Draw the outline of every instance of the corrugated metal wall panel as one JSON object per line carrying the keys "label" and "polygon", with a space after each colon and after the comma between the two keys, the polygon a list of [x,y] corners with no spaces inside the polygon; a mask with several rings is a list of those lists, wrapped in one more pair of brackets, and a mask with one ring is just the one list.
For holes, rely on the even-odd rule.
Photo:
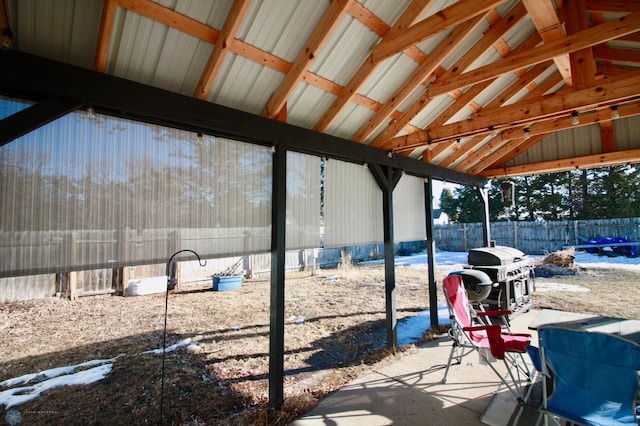
{"label": "corrugated metal wall panel", "polygon": [[287,122],[294,125],[308,128],[312,128],[320,119],[335,99],[334,95],[327,92],[314,86],[301,82],[295,88],[287,103],[288,112],[287,117]]}
{"label": "corrugated metal wall panel", "polygon": [[425,240],[426,236],[426,225],[424,183],[424,179],[407,175],[403,175],[393,192],[394,236],[394,242],[413,241]]}
{"label": "corrugated metal wall panel", "polygon": [[382,103],[386,103],[406,80],[417,69],[419,65],[409,57],[403,54],[396,54],[379,65],[375,71],[361,88],[359,93],[369,98]]}
{"label": "corrugated metal wall panel", "polygon": [[444,94],[436,97],[429,102],[427,106],[410,121],[411,124],[419,128],[425,128],[453,103],[456,100],[447,94]]}
{"label": "corrugated metal wall panel", "polygon": [[272,95],[284,78],[284,74],[235,54],[228,54],[218,75],[206,99],[224,106],[239,109],[259,115]]}
{"label": "corrugated metal wall panel", "polygon": [[321,245],[320,234],[321,202],[320,192],[321,188],[321,175],[320,171],[321,161],[319,157],[299,153],[287,152],[287,181],[286,216],[286,248],[289,250],[307,248],[316,248]]}
{"label": "corrugated metal wall panel", "polygon": [[619,150],[623,150],[636,149],[640,148],[640,116],[633,116],[612,121],[614,124],[614,130],[616,138],[616,148]]}
{"label": "corrugated metal wall panel", "polygon": [[238,30],[236,37],[255,47],[272,54],[289,62],[293,62],[301,51],[329,6],[329,2],[323,1],[272,0],[252,2],[242,23]]}
{"label": "corrugated metal wall panel", "polygon": [[361,165],[331,159],[325,163],[325,247],[344,246],[383,242],[383,234],[382,193],[369,169]]}
{"label": "corrugated metal wall panel", "polygon": [[399,18],[406,8],[411,2],[410,0],[397,0],[389,2],[384,2],[377,0],[363,0],[359,1],[364,7],[376,15],[380,19],[390,26],[394,24],[397,19]]}
{"label": "corrugated metal wall panel", "polygon": [[119,33],[120,37],[112,40],[113,44],[109,61],[108,71],[119,77],[151,85],[164,41],[169,29],[164,25],[130,11],[125,11],[118,15],[119,20],[118,24],[121,29]]}
{"label": "corrugated metal wall panel", "polygon": [[21,0],[10,3],[9,7],[11,14],[11,18],[14,23],[15,47],[21,51],[87,68],[92,68],[102,13],[102,2],[94,1],[87,1],[71,2],[64,0],[51,0],[47,1],[29,0]]}
{"label": "corrugated metal wall panel", "polygon": [[327,133],[340,137],[351,139],[356,133],[360,127],[365,123],[374,115],[374,111],[354,103],[350,103],[342,111],[329,129]]}
{"label": "corrugated metal wall panel", "polygon": [[309,70],[314,73],[338,84],[343,86],[347,84],[355,73],[370,54],[370,50],[380,39],[377,35],[359,21],[347,14],[341,21],[311,64]]}

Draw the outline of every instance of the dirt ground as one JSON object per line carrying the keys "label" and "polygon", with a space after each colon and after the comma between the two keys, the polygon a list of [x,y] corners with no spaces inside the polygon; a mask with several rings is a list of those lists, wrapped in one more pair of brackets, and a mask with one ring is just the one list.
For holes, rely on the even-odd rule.
{"label": "dirt ground", "polygon": [[[179,288],[169,294],[167,346],[188,339],[197,344],[189,350],[184,346],[166,355],[163,408],[165,424],[210,425],[281,425],[314,406],[321,397],[378,365],[397,360],[407,348],[391,354],[385,347],[385,315],[384,272],[382,266],[352,266],[331,270],[289,273],[286,278],[285,326],[285,401],[282,410],[268,410],[269,277],[245,280],[240,290],[219,292],[212,291],[209,284]],[[0,331],[4,339],[0,349],[0,381],[52,368],[77,364],[89,360],[115,358],[112,371],[102,380],[85,386],[66,386],[44,392],[39,398],[12,408],[20,411],[22,424],[160,424],[162,356],[143,352],[162,347],[165,299],[164,294],[134,297],[105,296],[80,298],[74,301],[56,299],[0,305]],[[640,319],[640,273],[612,269],[580,270],[576,276],[537,279],[537,282],[577,283],[589,288],[589,292],[538,292],[534,298],[534,308],[552,308]],[[396,267],[398,320],[428,308],[427,269]],[[448,269],[438,268],[438,283]],[[8,410],[2,406],[0,415],[4,418]]]}

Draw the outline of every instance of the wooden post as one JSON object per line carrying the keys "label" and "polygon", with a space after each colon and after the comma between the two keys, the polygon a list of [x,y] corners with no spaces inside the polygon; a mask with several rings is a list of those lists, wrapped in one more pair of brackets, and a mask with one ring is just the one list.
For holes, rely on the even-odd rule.
{"label": "wooden post", "polygon": [[[68,257],[69,262],[68,263],[72,268],[77,265],[77,232],[70,232],[66,237],[66,246],[68,251],[69,259]],[[70,300],[74,300],[78,297],[77,286],[77,272],[73,271],[65,273],[67,285],[67,294]]]}
{"label": "wooden post", "polygon": [[[116,253],[115,258],[120,262],[124,263],[130,261],[129,257],[130,247],[129,233],[128,228],[123,230],[119,230],[116,237],[117,241],[116,246],[119,253]],[[126,295],[127,291],[130,272],[128,267],[123,266],[123,267],[114,268],[114,282],[116,289],[116,294],[124,296]]]}

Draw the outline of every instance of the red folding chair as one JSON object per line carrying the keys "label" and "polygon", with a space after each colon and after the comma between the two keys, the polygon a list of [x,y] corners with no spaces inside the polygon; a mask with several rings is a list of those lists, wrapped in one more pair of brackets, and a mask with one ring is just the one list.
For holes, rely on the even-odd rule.
{"label": "red folding chair", "polygon": [[[471,316],[467,293],[461,275],[450,275],[445,278],[443,282],[444,291],[450,315],[451,323],[450,335],[453,343],[443,380],[445,384],[451,363],[460,364],[464,356],[473,353],[478,353],[482,360],[486,362],[521,404],[524,404],[525,396],[525,386],[531,383],[531,373],[523,355],[526,351],[526,346],[530,344],[531,338],[530,334],[511,333],[502,329],[501,325],[497,324],[478,323],[474,324]],[[501,374],[493,364],[494,359],[502,360],[507,370],[507,374]],[[488,311],[481,314],[488,316],[505,314],[503,311],[496,312]]]}

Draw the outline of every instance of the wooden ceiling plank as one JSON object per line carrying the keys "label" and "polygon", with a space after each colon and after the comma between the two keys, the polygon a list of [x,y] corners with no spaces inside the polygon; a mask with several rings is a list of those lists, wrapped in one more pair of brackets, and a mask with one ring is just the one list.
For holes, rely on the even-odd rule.
{"label": "wooden ceiling plank", "polygon": [[481,111],[468,120],[403,136],[393,138],[391,149],[423,144],[429,140],[436,142],[474,135],[490,133],[489,126],[499,129],[503,126],[510,127],[515,124],[524,124],[542,120],[549,117],[568,114],[577,109],[585,109],[595,107],[599,104],[621,102],[637,96],[637,89],[640,85],[640,75],[634,73],[632,77],[610,79],[595,87],[573,92],[549,95],[533,100],[522,101],[508,106]]}
{"label": "wooden ceiling plank", "polygon": [[203,71],[194,91],[193,96],[200,99],[204,99],[208,94],[213,82],[221,67],[226,55],[229,51],[235,39],[235,35],[249,7],[251,0],[235,0],[229,11],[224,24]]}
{"label": "wooden ceiling plank", "polygon": [[396,33],[392,36],[386,37],[377,45],[372,48],[372,58],[373,62],[378,63],[389,57],[406,49],[440,32],[454,27],[461,23],[473,18],[488,11],[503,2],[505,0],[464,0],[456,3],[434,14],[402,31]]}
{"label": "wooden ceiling plank", "polygon": [[[542,39],[546,43],[563,38],[565,34],[556,12],[555,3],[553,0],[521,0],[527,10],[530,17]],[[569,55],[564,54],[554,57],[553,59],[559,71],[569,86],[572,85]]]}
{"label": "wooden ceiling plank", "polygon": [[566,171],[578,168],[593,168],[611,165],[640,162],[640,149],[632,149],[630,150],[621,151],[610,153],[605,153],[544,162],[495,169],[491,169],[483,171],[479,175],[486,178],[491,178],[511,176],[518,176]]}
{"label": "wooden ceiling plank", "polygon": [[634,13],[609,22],[601,24],[543,45],[529,51],[520,53],[495,62],[460,75],[458,79],[450,80],[438,80],[431,86],[430,91],[434,96],[482,82],[515,70],[528,67],[553,58],[560,55],[593,46],[640,30],[640,13]]}
{"label": "wooden ceiling plank", "polygon": [[268,118],[272,118],[278,114],[295,88],[298,83],[328,39],[335,28],[346,13],[351,5],[355,0],[334,0],[325,14],[314,30],[313,33],[297,57],[288,73],[263,110],[263,115]]}
{"label": "wooden ceiling plank", "polygon": [[[576,90],[580,90],[589,87],[593,86],[596,72],[595,63],[591,46],[586,48],[571,52],[569,55],[571,70],[572,87]],[[584,0],[568,0],[564,6],[565,28],[568,35],[572,35],[589,28],[587,12],[585,7]]]}
{"label": "wooden ceiling plank", "polygon": [[391,97],[388,102],[384,104],[383,108],[367,121],[353,137],[354,141],[362,143],[383,124],[400,105],[420,87],[423,80],[434,72],[439,65],[445,60],[450,51],[457,48],[465,39],[482,21],[485,17],[476,17],[457,26],[438,46],[429,56],[428,60],[421,65],[401,86]]}
{"label": "wooden ceiling plank", "polygon": [[98,37],[94,61],[94,70],[101,72],[105,72],[109,48],[113,32],[113,28],[117,7],[117,0],[105,0],[104,2]]}
{"label": "wooden ceiling plank", "polygon": [[[331,125],[346,106],[357,94],[359,89],[369,77],[376,69],[378,64],[369,59],[362,64],[324,114],[314,127],[314,131],[325,132]],[[420,3],[415,1],[411,3],[392,27],[387,34],[388,36],[409,26],[418,18],[431,3],[432,0],[422,0]]]}

